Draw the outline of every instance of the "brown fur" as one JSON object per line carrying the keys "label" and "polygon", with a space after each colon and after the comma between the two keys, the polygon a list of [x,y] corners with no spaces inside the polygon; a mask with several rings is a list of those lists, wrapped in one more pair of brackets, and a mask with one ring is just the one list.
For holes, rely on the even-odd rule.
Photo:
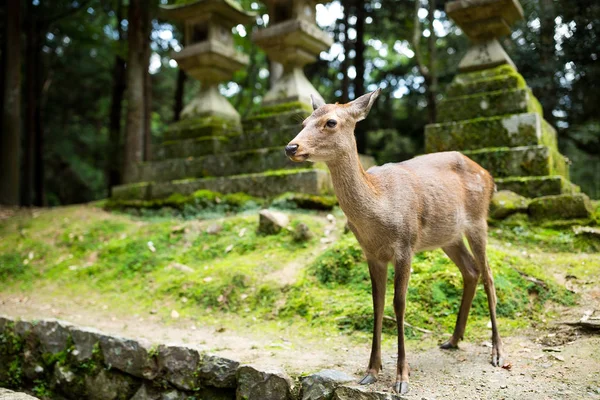
{"label": "brown fur", "polygon": [[[454,333],[441,348],[454,348],[462,338],[478,280],[481,275],[489,302],[493,344],[492,361],[494,365],[503,365],[503,351],[495,316],[496,298],[493,280],[486,257],[487,221],[488,208],[494,189],[493,177],[476,163],[458,152],[448,152],[425,155],[403,162],[374,167],[365,172],[359,161],[353,132],[356,122],[365,118],[380,91],[375,91],[344,105],[327,105],[313,102],[315,112],[303,122],[304,128],[289,145],[299,145],[296,154],[291,157],[294,161],[324,161],[328,166],[340,206],[348,218],[348,223],[365,253],[370,271],[375,319],[371,355],[366,376],[360,383],[373,383],[381,367],[381,334],[388,262],[393,262],[395,270],[394,287],[394,305],[398,326],[398,360],[395,390],[404,393],[408,390],[408,366],[405,355],[403,331],[405,303],[412,257],[418,251],[441,248],[460,269],[464,282],[463,297]],[[331,129],[325,125],[329,119],[337,120],[337,126]],[[467,237],[472,253],[468,251],[462,238]]]}

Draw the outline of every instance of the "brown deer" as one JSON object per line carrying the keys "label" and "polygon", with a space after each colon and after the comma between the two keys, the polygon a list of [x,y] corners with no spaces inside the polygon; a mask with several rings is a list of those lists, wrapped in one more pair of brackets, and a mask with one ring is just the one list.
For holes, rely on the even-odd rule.
{"label": "brown deer", "polygon": [[[334,189],[341,207],[348,219],[348,224],[366,254],[372,286],[374,324],[371,353],[366,376],[358,383],[367,384],[375,382],[382,367],[381,354],[381,336],[386,287],[387,263],[393,262],[395,270],[393,303],[398,327],[398,351],[396,380],[393,391],[403,394],[408,392],[409,368],[406,358],[403,331],[407,288],[413,255],[419,251],[441,248],[458,267],[463,277],[464,285],[462,300],[454,331],[450,339],[441,345],[442,349],[456,348],[463,335],[479,277],[482,277],[488,301],[492,330],[492,365],[503,366],[504,352],[496,321],[496,297],[493,279],[486,255],[488,207],[495,188],[492,176],[478,164],[458,152],[445,152],[425,155],[403,162],[374,167],[365,172],[359,161],[354,134],[355,124],[366,117],[380,92],[379,88],[346,104],[326,104],[312,96],[313,113],[303,121],[303,129],[285,148],[286,155],[295,162],[310,161],[325,162],[330,171]],[[464,244],[463,235],[467,238],[472,254]]]}

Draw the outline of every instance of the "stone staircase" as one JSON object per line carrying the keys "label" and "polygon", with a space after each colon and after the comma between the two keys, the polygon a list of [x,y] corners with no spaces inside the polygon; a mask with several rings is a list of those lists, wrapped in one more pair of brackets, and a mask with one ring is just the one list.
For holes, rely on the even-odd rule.
{"label": "stone staircase", "polygon": [[439,123],[426,126],[426,152],[457,150],[462,152],[483,166],[493,175],[500,190],[507,189],[527,197],[566,194],[579,192],[579,188],[569,182],[568,161],[557,149],[556,131],[543,119],[541,107],[522,77],[514,68],[508,65],[476,72],[459,74],[452,83],[448,91],[448,97],[439,104]]}
{"label": "stone staircase", "polygon": [[244,192],[257,197],[270,197],[287,192],[299,192],[317,195],[332,194],[332,184],[328,173],[322,166],[311,163],[294,163],[285,156],[283,148],[301,129],[300,122],[310,114],[311,110],[304,103],[295,102],[261,109],[259,113],[245,120],[241,123],[223,118],[214,116],[183,120],[171,126],[165,134],[162,143],[155,147],[155,161],[137,164],[132,183],[113,187],[113,200],[149,200],[166,198],[175,193],[187,195],[202,189],[225,193]]}

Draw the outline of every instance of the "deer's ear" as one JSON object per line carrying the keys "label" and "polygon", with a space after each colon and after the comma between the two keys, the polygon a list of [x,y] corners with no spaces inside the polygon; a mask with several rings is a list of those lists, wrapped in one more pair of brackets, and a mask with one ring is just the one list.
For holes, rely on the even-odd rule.
{"label": "deer's ear", "polygon": [[319,96],[318,95],[316,96],[313,94],[310,95],[311,101],[311,105],[312,103],[313,110],[317,110],[317,109],[325,104],[324,100]]}
{"label": "deer's ear", "polygon": [[381,88],[374,91],[361,96],[349,103],[349,110],[351,114],[355,117],[356,121],[360,121],[366,118],[374,103],[381,91]]}

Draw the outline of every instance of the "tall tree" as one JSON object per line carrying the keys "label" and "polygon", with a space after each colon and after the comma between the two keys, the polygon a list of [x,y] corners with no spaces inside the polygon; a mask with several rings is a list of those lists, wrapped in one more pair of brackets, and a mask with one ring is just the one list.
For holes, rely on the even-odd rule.
{"label": "tall tree", "polygon": [[180,114],[183,109],[183,101],[185,85],[186,75],[183,69],[179,68],[178,71],[176,87],[173,110],[173,122],[176,122],[180,120]]}
{"label": "tall tree", "polygon": [[418,13],[421,7],[421,0],[415,0],[414,29],[412,42],[416,60],[419,71],[425,81],[425,87],[427,100],[428,122],[433,124],[436,120],[437,114],[437,104],[436,99],[438,87],[438,78],[436,70],[437,54],[437,39],[433,23],[435,19],[436,0],[428,0],[428,26],[430,34],[428,40],[428,61],[427,65],[421,52],[420,42],[422,34],[420,19]]}
{"label": "tall tree", "polygon": [[344,59],[341,64],[342,79],[341,88],[342,93],[341,98],[341,103],[347,103],[350,99],[350,78],[348,74],[348,70],[351,61],[350,56],[350,52],[352,48],[352,41],[348,39],[349,25],[351,10],[351,0],[346,0],[342,2],[344,8],[342,21],[343,29],[340,31],[343,32],[343,37],[340,33],[340,38],[344,48]]}
{"label": "tall tree", "polygon": [[20,88],[21,78],[21,5],[19,0],[8,0],[7,3],[5,27],[6,27],[5,40],[8,44],[3,55],[6,62],[5,66],[2,120],[2,130],[0,140],[0,204],[19,205],[20,187],[20,167],[19,162],[21,133],[20,126],[21,112],[20,108],[21,98]]}
{"label": "tall tree", "polygon": [[[107,175],[108,193],[111,194],[111,187],[121,184],[121,150],[122,146],[121,134],[122,104],[126,87],[126,67],[125,60],[121,52],[117,51],[115,58],[113,69],[113,84],[110,113],[108,150],[107,164],[106,171]],[[116,25],[117,37],[118,45],[125,40],[122,26],[123,20],[123,0],[117,0]]]}
{"label": "tall tree", "polygon": [[[367,16],[367,12],[364,0],[355,0],[356,31],[355,52],[355,56],[354,63],[356,72],[356,76],[354,80],[354,93],[355,99],[365,93],[365,81],[364,77],[365,73],[365,52],[366,48],[365,37],[365,24]],[[366,137],[366,125],[357,125],[356,132],[357,149],[359,153],[365,153],[367,144]]]}
{"label": "tall tree", "polygon": [[146,128],[146,115],[145,91],[146,85],[145,78],[148,67],[148,52],[146,48],[150,31],[150,8],[143,0],[131,0],[129,5],[128,20],[128,51],[127,74],[127,123],[124,154],[123,181],[129,184],[134,178],[136,164],[144,160],[144,147]]}

